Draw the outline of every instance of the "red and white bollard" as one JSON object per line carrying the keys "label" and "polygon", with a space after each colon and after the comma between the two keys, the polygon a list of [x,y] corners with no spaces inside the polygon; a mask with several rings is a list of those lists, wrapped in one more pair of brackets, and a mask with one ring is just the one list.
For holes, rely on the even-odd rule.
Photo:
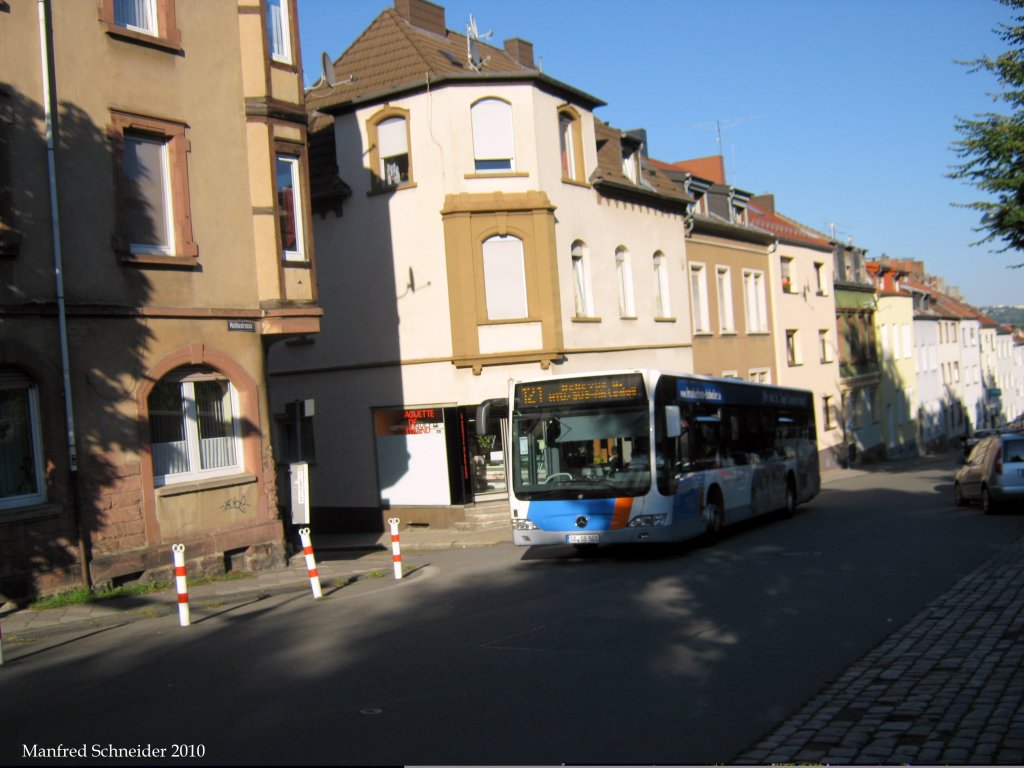
{"label": "red and white bollard", "polygon": [[299,533],[304,553],[312,590],[314,598],[318,599],[322,597],[322,591],[310,537],[310,529],[308,527],[299,529]]}
{"label": "red and white bollard", "polygon": [[394,573],[395,579],[400,579],[403,577],[402,568],[402,560],[400,550],[400,543],[398,530],[399,518],[390,518],[388,521],[390,527],[392,546],[392,556],[394,567]]}
{"label": "red and white bollard", "polygon": [[175,544],[171,547],[173,555],[175,568],[175,577],[178,596],[179,620],[181,626],[190,626],[190,612],[189,608],[184,551],[185,548],[183,544]]}

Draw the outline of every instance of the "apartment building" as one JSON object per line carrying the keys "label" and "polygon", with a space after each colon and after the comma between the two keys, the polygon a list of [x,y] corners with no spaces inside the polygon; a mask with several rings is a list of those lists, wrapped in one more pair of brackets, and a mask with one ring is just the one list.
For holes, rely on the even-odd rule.
{"label": "apartment building", "polygon": [[881,373],[875,321],[876,301],[873,284],[866,268],[866,250],[849,243],[833,242],[834,284],[839,352],[840,389],[842,398],[843,442],[848,462],[875,460],[884,456],[884,444],[880,414],[880,393]]}
{"label": "apartment building", "polygon": [[867,269],[876,286],[876,332],[879,343],[881,417],[886,459],[916,456],[920,449],[917,418],[919,410],[919,402],[914,337],[914,305],[912,293],[905,285],[908,274],[884,254],[879,262],[867,262]]}
{"label": "apartment building", "polygon": [[264,359],[272,341],[319,329],[308,195],[304,99],[296,11],[293,0],[106,0],[59,3],[11,0],[0,4],[0,299],[0,593],[18,598],[81,583],[113,583],[169,572],[172,544],[183,544],[191,568],[214,572],[281,561],[284,543],[273,470]]}
{"label": "apartment building", "polygon": [[315,218],[316,239],[323,254],[318,276],[325,306],[324,331],[315,338],[277,346],[270,360],[275,413],[295,401],[316,403],[306,425],[314,527],[381,529],[381,510],[406,522],[443,526],[470,523],[483,501],[506,494],[502,414],[476,422],[492,400],[505,397],[512,379],[596,370],[647,367],[684,372],[693,371],[684,228],[691,197],[645,160],[642,136],[606,125],[593,114],[604,102],[540,71],[530,42],[512,37],[499,47],[447,29],[444,8],[421,0],[396,0],[339,57],[323,82],[306,94],[315,141],[334,143],[332,168],[315,176],[351,189]]}
{"label": "apartment building", "polygon": [[775,244],[769,248],[770,284],[772,295],[774,356],[779,385],[810,389],[814,392],[819,463],[822,470],[837,468],[845,458],[842,454],[843,433],[839,410],[842,402],[839,380],[838,346],[833,278],[832,243],[826,236],[778,212],[772,194],[751,198],[748,208],[749,224],[774,235]]}

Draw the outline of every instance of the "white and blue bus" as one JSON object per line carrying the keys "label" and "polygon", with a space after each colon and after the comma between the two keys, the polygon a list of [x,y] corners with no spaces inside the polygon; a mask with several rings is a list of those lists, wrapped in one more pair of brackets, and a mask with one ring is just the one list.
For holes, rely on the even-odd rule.
{"label": "white and blue bus", "polygon": [[631,370],[551,377],[512,383],[509,398],[510,498],[514,542],[519,545],[569,544],[587,548],[602,544],[642,542],[675,542],[705,534],[715,536],[725,525],[775,510],[791,510],[819,493],[820,481],[812,393],[804,390],[689,374],[675,375],[655,371]]}

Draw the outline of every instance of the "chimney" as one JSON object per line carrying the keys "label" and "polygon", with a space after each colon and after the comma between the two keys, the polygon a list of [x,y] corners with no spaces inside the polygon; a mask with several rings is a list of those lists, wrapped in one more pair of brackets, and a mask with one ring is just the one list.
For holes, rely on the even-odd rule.
{"label": "chimney", "polygon": [[445,20],[445,11],[443,7],[424,0],[394,0],[395,9],[399,16],[413,26],[444,37],[447,32]]}
{"label": "chimney", "polygon": [[775,214],[775,203],[773,194],[764,194],[762,195],[754,196],[750,202],[757,207],[764,209],[768,214]]}
{"label": "chimney", "polygon": [[519,38],[512,38],[504,41],[504,49],[512,58],[520,64],[531,69],[535,68],[533,48],[533,44]]}

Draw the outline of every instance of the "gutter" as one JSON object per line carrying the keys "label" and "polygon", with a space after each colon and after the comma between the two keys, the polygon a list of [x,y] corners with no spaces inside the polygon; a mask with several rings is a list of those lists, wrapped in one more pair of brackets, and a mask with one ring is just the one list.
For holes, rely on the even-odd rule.
{"label": "gutter", "polygon": [[87,549],[79,503],[78,482],[78,465],[68,343],[63,277],[62,254],[57,186],[54,132],[53,103],[56,89],[53,82],[52,37],[52,18],[49,0],[37,0],[40,36],[41,70],[42,77],[49,193],[54,257],[54,273],[57,302],[59,334],[65,408],[66,429],[70,479],[70,502],[74,514],[82,582],[84,588],[91,588]]}

